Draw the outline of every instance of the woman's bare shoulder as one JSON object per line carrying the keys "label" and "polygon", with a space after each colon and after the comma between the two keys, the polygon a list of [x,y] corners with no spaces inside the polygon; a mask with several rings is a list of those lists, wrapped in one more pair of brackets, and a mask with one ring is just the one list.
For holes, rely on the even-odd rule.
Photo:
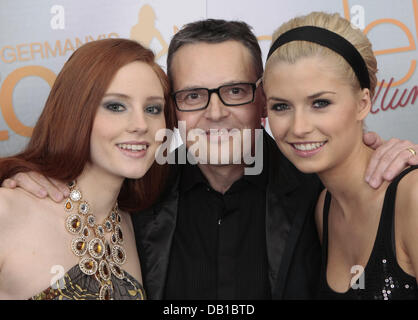
{"label": "woman's bare shoulder", "polygon": [[327,191],[328,190],[324,189],[319,196],[318,199],[316,206],[315,213],[315,219],[319,237],[322,244],[322,239],[323,219],[323,211],[326,193]]}
{"label": "woman's bare shoulder", "polygon": [[401,214],[410,215],[410,214],[418,216],[418,212],[412,209],[418,208],[418,169],[417,169],[410,172],[402,178],[399,183],[397,190],[397,198],[396,200],[398,205],[405,209],[411,209],[409,210],[402,210]]}
{"label": "woman's bare shoulder", "polygon": [[31,214],[33,214],[34,209],[37,208],[42,200],[34,197],[22,189],[19,188],[15,189],[0,188],[0,240],[5,233],[12,233],[14,228],[21,228],[28,224],[27,217]]}
{"label": "woman's bare shoulder", "polygon": [[13,244],[15,239],[16,232],[24,227],[24,223],[25,219],[22,215],[21,207],[22,203],[22,199],[21,192],[16,189],[12,189],[0,188],[0,272],[3,268],[3,263],[5,258],[13,248]]}
{"label": "woman's bare shoulder", "polygon": [[18,203],[19,197],[19,191],[15,189],[0,188],[0,229],[5,226],[4,225],[3,223],[7,221],[9,218],[13,216],[13,211],[17,208],[19,201]]}
{"label": "woman's bare shoulder", "polygon": [[416,231],[418,228],[418,170],[413,170],[403,177],[400,181],[397,187],[395,209],[396,219],[402,240],[405,242],[415,242],[414,246],[415,248],[418,238]]}
{"label": "woman's bare shoulder", "polygon": [[[398,185],[395,206],[395,221],[396,231],[399,236],[400,242],[400,249],[397,253],[402,252],[404,257],[403,260],[408,261],[409,271],[412,274],[418,274],[418,232],[417,234],[418,226],[418,169],[410,172],[402,178]],[[402,256],[399,253],[398,256]]]}

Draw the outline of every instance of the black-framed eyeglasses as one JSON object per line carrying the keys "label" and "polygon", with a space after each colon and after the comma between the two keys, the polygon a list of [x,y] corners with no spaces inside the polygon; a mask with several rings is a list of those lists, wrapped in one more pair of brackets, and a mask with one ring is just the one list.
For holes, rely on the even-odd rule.
{"label": "black-framed eyeglasses", "polygon": [[261,82],[261,78],[254,83],[247,82],[227,84],[214,89],[202,88],[197,88],[182,90],[173,93],[172,95],[177,109],[185,112],[201,110],[208,107],[212,93],[216,93],[225,106],[238,106],[254,102],[255,91]]}

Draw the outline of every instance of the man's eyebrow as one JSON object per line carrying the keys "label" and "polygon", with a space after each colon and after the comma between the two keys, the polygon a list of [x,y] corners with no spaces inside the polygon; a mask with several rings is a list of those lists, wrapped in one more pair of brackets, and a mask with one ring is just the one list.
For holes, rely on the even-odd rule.
{"label": "man's eyebrow", "polygon": [[195,85],[197,86],[188,86],[184,87],[181,89],[180,89],[174,91],[173,89],[173,92],[188,90],[192,90],[196,89],[205,88],[204,86]]}
{"label": "man's eyebrow", "polygon": [[229,85],[233,85],[241,83],[253,83],[252,81],[248,80],[231,80],[229,81],[225,81],[221,83],[216,87],[213,87],[209,88],[202,85],[197,85],[187,86],[181,89],[174,91],[174,92],[187,90],[202,89],[200,88],[207,89],[212,89],[217,88],[221,86]]}

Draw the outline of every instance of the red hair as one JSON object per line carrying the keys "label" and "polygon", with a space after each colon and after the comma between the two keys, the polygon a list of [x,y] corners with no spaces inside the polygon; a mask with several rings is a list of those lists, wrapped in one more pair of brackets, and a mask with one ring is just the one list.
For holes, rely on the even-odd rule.
{"label": "red hair", "polygon": [[[117,71],[125,65],[135,61],[144,62],[152,68],[160,80],[164,93],[166,105],[164,110],[167,129],[173,129],[175,118],[174,109],[171,102],[169,81],[163,70],[155,63],[153,52],[134,41],[123,39],[105,39],[88,43],[76,50],[65,64],[54,82],[44,108],[37,122],[30,140],[25,150],[21,153],[11,157],[0,159],[0,181],[10,177],[19,172],[36,171],[46,176],[63,181],[71,181],[77,178],[82,172],[86,164],[90,159],[90,139],[93,123],[97,110],[106,91]],[[154,163],[146,174],[140,179],[125,179],[119,197],[119,208],[130,212],[143,209],[151,205],[162,190],[163,180],[166,175],[167,166],[162,166]]]}

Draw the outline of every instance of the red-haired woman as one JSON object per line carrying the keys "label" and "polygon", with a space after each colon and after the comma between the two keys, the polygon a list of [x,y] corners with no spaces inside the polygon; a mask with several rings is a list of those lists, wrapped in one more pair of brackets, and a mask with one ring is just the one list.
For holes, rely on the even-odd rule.
{"label": "red-haired woman", "polygon": [[136,42],[124,39],[105,39],[85,44],[73,53],[59,74],[52,88],[44,109],[34,129],[32,137],[25,151],[16,156],[0,159],[0,181],[23,171],[35,171],[50,178],[69,182],[71,193],[66,200],[58,204],[50,199],[38,199],[21,189],[0,189],[0,299],[144,299],[139,261],[130,214],[151,204],[159,194],[166,169],[154,163],[155,153],[159,144],[154,138],[157,131],[174,125],[174,114],[169,106],[169,83],[164,72],[154,61],[153,53]]}

